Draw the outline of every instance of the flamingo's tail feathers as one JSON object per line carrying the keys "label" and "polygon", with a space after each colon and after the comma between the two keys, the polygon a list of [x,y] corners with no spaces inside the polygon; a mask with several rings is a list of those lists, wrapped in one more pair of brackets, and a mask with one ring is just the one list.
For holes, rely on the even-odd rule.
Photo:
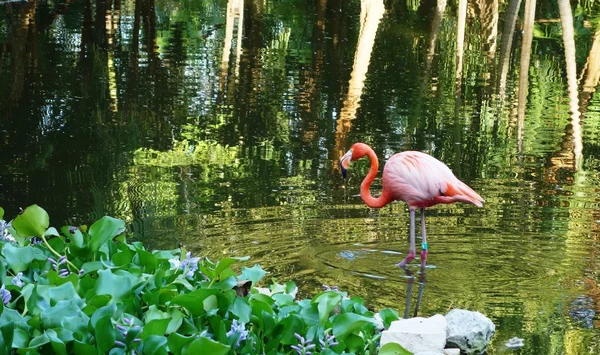
{"label": "flamingo's tail feathers", "polygon": [[446,194],[453,197],[457,201],[468,203],[470,203],[478,207],[482,208],[485,201],[479,194],[466,184],[459,180],[458,184],[452,185],[448,184]]}

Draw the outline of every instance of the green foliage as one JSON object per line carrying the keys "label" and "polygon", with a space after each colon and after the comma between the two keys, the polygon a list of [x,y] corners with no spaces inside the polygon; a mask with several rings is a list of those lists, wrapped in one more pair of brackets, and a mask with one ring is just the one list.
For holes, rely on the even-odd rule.
{"label": "green foliage", "polygon": [[[61,233],[49,226],[48,214],[34,204],[12,221],[11,233],[15,240],[0,239],[0,275],[3,285],[0,306],[0,353],[45,353],[68,354],[76,353],[145,354],[245,354],[250,353],[281,354],[345,354],[374,354],[378,353],[381,325],[398,318],[396,311],[385,309],[377,315],[365,307],[361,298],[348,296],[345,292],[330,290],[316,295],[313,300],[295,300],[296,286],[291,281],[284,285],[273,283],[267,288],[254,288],[244,291],[241,285],[251,281],[254,286],[267,274],[260,266],[244,267],[237,274],[232,267],[248,258],[224,258],[215,263],[205,258],[193,257],[180,249],[148,252],[140,242],[129,243],[122,234],[125,230],[124,221],[105,216],[88,228],[68,226],[61,228]],[[386,354],[408,354],[398,345],[387,345],[381,349]],[[43,243],[39,242],[30,236],[41,238]]]}

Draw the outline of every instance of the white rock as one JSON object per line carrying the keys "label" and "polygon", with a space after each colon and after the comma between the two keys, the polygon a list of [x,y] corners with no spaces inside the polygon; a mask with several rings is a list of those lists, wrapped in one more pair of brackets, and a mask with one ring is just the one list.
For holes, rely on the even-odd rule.
{"label": "white rock", "polygon": [[381,341],[382,346],[390,342],[398,343],[407,350],[416,354],[420,352],[432,352],[438,354],[443,354],[443,350],[446,343],[447,326],[445,318],[441,315],[437,314],[429,318],[415,317],[417,318],[404,319],[392,322],[389,329],[382,332]]}
{"label": "white rock", "polygon": [[447,327],[447,342],[458,347],[468,354],[480,354],[487,346],[491,338],[495,331],[495,326],[492,321],[479,312],[457,309],[453,309],[446,315]]}
{"label": "white rock", "polygon": [[458,348],[451,348],[447,349],[444,349],[444,355],[460,355],[460,349]]}

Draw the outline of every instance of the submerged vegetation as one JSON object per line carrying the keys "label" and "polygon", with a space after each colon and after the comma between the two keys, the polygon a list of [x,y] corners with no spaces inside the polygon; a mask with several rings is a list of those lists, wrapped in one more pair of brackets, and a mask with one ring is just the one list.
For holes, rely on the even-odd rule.
{"label": "submerged vegetation", "polygon": [[[346,353],[378,354],[380,331],[399,316],[393,309],[384,309],[377,313],[368,310],[360,297],[351,297],[336,288],[328,288],[311,299],[296,300],[297,288],[293,282],[279,284],[272,280],[265,289],[256,287],[267,274],[259,265],[238,267],[248,258],[223,258],[215,262],[203,257],[193,257],[184,248],[148,251],[140,242],[127,243],[124,221],[105,216],[88,227],[63,226],[60,231],[50,226],[47,212],[33,204],[9,223],[5,222],[0,208],[0,277],[2,281],[0,311],[0,355],[15,352],[21,354],[44,353],[67,354],[101,353],[118,354],[296,354],[300,355],[317,354],[330,355]],[[401,354],[402,349],[397,346],[389,346],[379,354]]]}

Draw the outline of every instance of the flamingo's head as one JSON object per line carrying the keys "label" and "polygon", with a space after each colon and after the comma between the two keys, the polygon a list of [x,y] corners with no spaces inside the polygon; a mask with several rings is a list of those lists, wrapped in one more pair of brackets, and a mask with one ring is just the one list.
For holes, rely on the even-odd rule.
{"label": "flamingo's head", "polygon": [[340,170],[344,179],[347,177],[347,170],[351,161],[359,159],[366,155],[369,149],[369,146],[363,143],[355,143],[344,155],[340,160],[339,163]]}

